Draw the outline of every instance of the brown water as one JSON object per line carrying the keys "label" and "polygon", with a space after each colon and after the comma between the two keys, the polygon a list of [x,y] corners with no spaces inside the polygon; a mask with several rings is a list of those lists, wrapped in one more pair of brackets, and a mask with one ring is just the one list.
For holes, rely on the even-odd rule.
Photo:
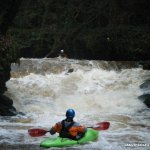
{"label": "brown water", "polygon": [[[149,114],[150,116],[150,111],[137,97],[145,92],[138,87],[143,83],[145,79],[149,78],[150,72],[138,67],[137,62],[117,62],[95,61],[81,60],[83,61],[63,59],[55,58],[57,59],[22,59],[20,66],[13,64],[12,67],[12,76],[11,80],[7,82],[8,91],[5,94],[11,97],[14,101],[14,105],[18,111],[25,113],[25,115],[20,115],[13,117],[0,117],[0,149],[31,150],[29,149],[38,150],[44,149],[39,147],[41,141],[50,136],[48,133],[43,137],[34,138],[29,136],[27,131],[31,128],[40,127],[45,129],[49,129],[56,122],[64,119],[66,109],[71,108],[76,109],[76,115],[75,120],[87,126],[92,126],[98,122],[109,121],[111,125],[108,130],[100,132],[99,137],[97,141],[82,145],[79,145],[62,149],[78,149],[119,150],[133,149],[140,150],[144,150],[149,149],[150,139],[149,127],[150,121]],[[71,73],[68,73],[68,70],[73,68],[75,70]],[[51,136],[56,137],[57,135]]]}

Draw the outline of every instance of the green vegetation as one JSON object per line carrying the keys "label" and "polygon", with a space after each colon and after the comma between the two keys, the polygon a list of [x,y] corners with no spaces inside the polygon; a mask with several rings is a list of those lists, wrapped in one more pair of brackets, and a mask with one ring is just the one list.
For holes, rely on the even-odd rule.
{"label": "green vegetation", "polygon": [[27,57],[44,57],[48,54],[51,57],[57,57],[60,49],[64,49],[67,53],[68,57],[82,59],[94,59],[117,60],[134,60],[149,59],[150,57],[149,49],[150,37],[150,27],[149,29],[150,21],[150,2],[146,0],[139,1],[135,0],[125,0],[127,1],[119,0],[87,0],[83,1],[79,0],[37,0],[39,1],[29,0],[15,1],[15,5],[9,0],[10,4],[3,1],[3,4],[7,9],[3,9],[0,18],[1,24],[4,24],[3,21],[8,21],[3,19],[6,12],[9,17],[7,10],[9,5],[14,6],[9,10],[16,10],[12,18],[12,22],[7,31],[7,36],[12,39],[11,52],[12,57],[16,57],[20,56]]}

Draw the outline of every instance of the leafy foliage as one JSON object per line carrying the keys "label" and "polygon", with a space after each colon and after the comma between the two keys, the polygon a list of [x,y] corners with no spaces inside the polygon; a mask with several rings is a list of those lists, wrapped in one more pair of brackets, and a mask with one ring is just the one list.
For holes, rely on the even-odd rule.
{"label": "leafy foliage", "polygon": [[[7,35],[11,38],[13,42],[12,51],[20,51],[20,55],[24,57],[43,57],[49,52],[49,57],[53,57],[57,56],[60,49],[65,49],[69,57],[74,58],[97,59],[129,59],[133,60],[138,59],[149,59],[150,55],[148,51],[149,47],[149,43],[150,31],[149,27],[150,23],[150,2],[147,0],[138,1],[136,0],[88,0],[84,1],[78,0],[36,0],[36,4],[34,0],[22,0],[20,4],[19,0],[18,3],[21,5],[17,5],[17,1],[12,10],[16,7],[15,16],[12,20],[13,20],[11,25],[7,31]],[[0,19],[3,23],[3,17],[6,12],[8,16],[7,9],[3,10],[0,16]],[[3,1],[3,7],[7,8],[9,4],[12,5],[12,0],[10,4]]]}

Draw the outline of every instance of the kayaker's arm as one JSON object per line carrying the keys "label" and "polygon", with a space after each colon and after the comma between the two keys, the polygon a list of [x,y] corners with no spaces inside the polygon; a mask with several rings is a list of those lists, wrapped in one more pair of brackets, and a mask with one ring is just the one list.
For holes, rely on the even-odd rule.
{"label": "kayaker's arm", "polygon": [[71,127],[69,131],[72,136],[75,137],[76,140],[78,140],[83,137],[85,133],[87,130],[87,128],[83,126],[79,125],[81,126],[77,126]]}
{"label": "kayaker's arm", "polygon": [[50,132],[51,135],[54,135],[56,132],[59,133],[62,127],[61,123],[59,122],[55,124],[56,125],[52,127],[49,132]]}

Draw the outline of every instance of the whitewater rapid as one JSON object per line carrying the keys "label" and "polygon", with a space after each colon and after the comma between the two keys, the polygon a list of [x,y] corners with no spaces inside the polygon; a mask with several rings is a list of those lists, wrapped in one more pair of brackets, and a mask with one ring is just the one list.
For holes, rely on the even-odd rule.
{"label": "whitewater rapid", "polygon": [[[124,63],[118,67],[117,63],[99,61],[95,61],[81,60],[83,61],[55,58],[57,59],[21,59],[21,63],[19,67],[17,64],[12,64],[12,77],[7,83],[8,90],[5,94],[13,99],[15,108],[20,112],[24,113],[26,115],[20,115],[13,117],[1,117],[0,120],[1,123],[0,128],[1,128],[0,143],[2,145],[6,144],[11,146],[23,145],[29,147],[26,145],[32,145],[34,149],[40,149],[38,146],[43,139],[50,136],[48,133],[45,137],[36,138],[30,137],[26,131],[30,128],[39,127],[49,129],[52,125],[61,120],[64,119],[66,109],[71,108],[76,109],[76,115],[75,120],[87,126],[95,125],[98,122],[109,121],[111,125],[109,130],[100,132],[98,141],[83,145],[75,146],[73,148],[82,149],[118,150],[131,149],[150,149],[150,135],[149,131],[150,117],[149,119],[150,112],[146,105],[137,98],[145,92],[138,87],[149,77],[150,72],[130,63]],[[69,69],[73,69],[73,72],[68,73]],[[144,145],[133,145],[131,144],[146,144]]]}

